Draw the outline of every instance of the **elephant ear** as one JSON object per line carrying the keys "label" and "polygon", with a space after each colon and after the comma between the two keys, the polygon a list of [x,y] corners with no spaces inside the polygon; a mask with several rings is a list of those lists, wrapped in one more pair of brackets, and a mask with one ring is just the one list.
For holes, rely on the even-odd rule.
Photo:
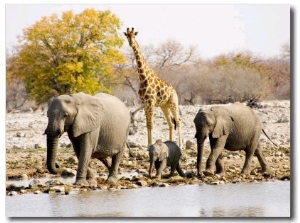
{"label": "elephant ear", "polygon": [[77,94],[70,95],[75,98],[75,101],[77,109],[77,114],[73,123],[72,129],[73,131],[73,136],[76,137],[85,133],[90,132],[97,128],[100,124],[100,119],[101,113],[103,109],[102,105],[97,98],[94,97],[90,95],[82,93],[79,93]]}
{"label": "elephant ear", "polygon": [[165,159],[169,156],[169,150],[166,144],[165,143],[161,143],[160,145],[161,151],[159,155],[159,161],[163,161]]}
{"label": "elephant ear", "polygon": [[224,135],[228,135],[230,133],[230,129],[234,120],[230,115],[226,114],[227,115],[218,115],[216,118],[216,123],[214,129],[212,133],[212,137],[214,138],[218,138]]}

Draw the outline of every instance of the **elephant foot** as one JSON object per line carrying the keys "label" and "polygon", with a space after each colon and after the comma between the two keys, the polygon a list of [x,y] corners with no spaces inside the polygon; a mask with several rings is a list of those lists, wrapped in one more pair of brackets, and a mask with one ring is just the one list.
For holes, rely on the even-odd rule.
{"label": "elephant foot", "polygon": [[243,169],[241,173],[246,175],[250,175],[251,173],[252,172],[248,169]]}
{"label": "elephant foot", "polygon": [[222,172],[216,172],[216,174],[218,174],[220,176],[224,176],[225,175],[225,171],[220,171]]}
{"label": "elephant foot", "polygon": [[76,183],[75,181],[74,185],[83,186],[89,186],[89,184],[87,180],[83,179],[78,179],[80,180],[76,180]]}
{"label": "elephant foot", "polygon": [[161,180],[162,178],[162,176],[155,176],[155,179],[157,179]]}
{"label": "elephant foot", "polygon": [[97,187],[97,180],[95,179],[90,179],[87,181],[90,187],[95,187],[93,188]]}
{"label": "elephant foot", "polygon": [[203,174],[206,176],[213,176],[214,175],[214,171],[208,170],[204,171],[203,170]]}
{"label": "elephant foot", "polygon": [[113,176],[109,176],[107,180],[106,179],[106,183],[112,184],[115,185],[117,183],[118,179],[117,177]]}
{"label": "elephant foot", "polygon": [[272,172],[270,168],[271,167],[266,166],[268,167],[262,168],[262,173],[264,173],[271,174]]}

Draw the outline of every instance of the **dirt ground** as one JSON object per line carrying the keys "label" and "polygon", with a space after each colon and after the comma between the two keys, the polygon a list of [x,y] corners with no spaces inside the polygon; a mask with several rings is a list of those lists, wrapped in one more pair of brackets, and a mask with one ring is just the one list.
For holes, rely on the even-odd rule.
{"label": "dirt ground", "polygon": [[[116,185],[109,185],[104,182],[108,172],[106,168],[100,161],[93,159],[90,165],[97,173],[100,177],[97,178],[98,184],[96,188],[101,189],[108,189],[112,188],[127,189],[138,188],[144,186],[157,186],[195,184],[217,184],[247,182],[257,182],[281,180],[290,180],[290,155],[289,150],[283,148],[274,152],[264,153],[272,171],[271,173],[262,173],[256,157],[254,157],[251,165],[252,171],[250,175],[240,174],[244,163],[244,152],[224,152],[225,175],[205,176],[200,178],[196,177],[196,162],[195,155],[196,151],[189,151],[184,154],[182,160],[180,161],[181,167],[186,174],[186,178],[182,178],[176,173],[174,177],[168,178],[169,169],[165,170],[164,178],[160,179],[150,179],[148,173],[149,163],[147,155],[132,157],[129,156],[129,150],[123,157],[120,167],[120,178]],[[44,177],[55,177],[48,172],[46,165],[46,149],[40,149],[38,150],[11,150],[7,151],[7,158],[6,163],[7,167],[6,176],[7,180],[21,180],[25,177],[31,179],[38,179]],[[61,167],[73,170],[77,170],[77,160],[71,148],[66,148],[61,151],[60,157],[58,161]],[[25,189],[27,193],[35,191],[38,188],[22,187],[16,187],[13,185],[7,185],[7,193],[14,191],[21,191]],[[48,192],[49,188],[46,186],[40,186],[39,190]],[[76,188],[85,189],[87,188],[73,185],[66,185],[72,189]],[[205,151],[205,156],[208,157],[209,151]],[[202,164],[204,169],[205,164],[205,160]],[[60,177],[60,173],[56,177]]]}
{"label": "dirt ground", "polygon": [[[225,174],[221,176],[220,175],[196,177],[196,158],[197,150],[195,145],[193,119],[200,106],[189,106],[181,107],[181,116],[183,117],[182,130],[184,137],[185,147],[182,151],[182,156],[180,162],[180,166],[187,176],[184,178],[180,177],[176,172],[174,177],[168,179],[169,167],[165,171],[163,179],[150,179],[148,174],[149,164],[149,157],[147,149],[145,146],[147,133],[145,126],[145,118],[142,110],[135,118],[138,127],[137,133],[129,136],[129,143],[131,146],[131,150],[126,149],[121,161],[119,171],[120,172],[119,179],[116,185],[109,185],[105,183],[108,172],[105,166],[98,159],[92,159],[90,166],[96,171],[98,184],[96,188],[88,188],[72,185],[63,185],[71,190],[75,189],[131,189],[149,186],[162,186],[192,184],[211,184],[215,185],[227,183],[254,182],[284,180],[290,180],[291,159],[290,146],[290,105],[289,101],[273,101],[264,103],[261,108],[256,110],[262,120],[271,139],[277,142],[279,146],[275,147],[264,137],[261,138],[261,143],[265,157],[271,168],[271,173],[262,173],[257,158],[253,157],[251,165],[252,170],[250,175],[240,174],[244,163],[245,155],[244,151],[231,152],[223,150],[223,159],[225,167]],[[61,173],[55,176],[50,174],[46,167],[46,155],[45,138],[43,132],[47,124],[47,118],[44,112],[27,114],[23,113],[7,114],[6,127],[7,131],[6,144],[6,180],[32,180],[44,177],[61,177]],[[78,161],[70,145],[66,136],[61,141],[57,157],[57,161],[63,170],[67,169],[76,173],[77,165]],[[155,138],[166,138],[168,133],[166,123],[160,111],[156,115],[156,124],[154,134]],[[13,191],[20,193],[28,193],[38,189],[44,192],[49,192],[49,186],[39,185],[38,188],[26,186],[18,187],[12,184],[7,184],[6,189],[8,195]],[[208,141],[205,147],[204,159],[202,162],[202,169],[204,169],[206,160],[210,152]]]}

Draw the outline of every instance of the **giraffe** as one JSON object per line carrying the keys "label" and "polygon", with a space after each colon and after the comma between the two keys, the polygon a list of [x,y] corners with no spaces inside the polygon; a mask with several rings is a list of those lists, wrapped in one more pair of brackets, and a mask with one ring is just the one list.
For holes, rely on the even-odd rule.
{"label": "giraffe", "polygon": [[182,144],[181,139],[181,119],[179,115],[178,102],[178,97],[177,93],[171,84],[164,81],[158,77],[154,71],[148,64],[145,60],[143,55],[137,42],[134,37],[139,33],[134,31],[134,28],[131,29],[127,28],[127,32],[124,32],[124,34],[127,38],[129,44],[132,48],[135,56],[140,83],[138,94],[140,99],[142,102],[146,117],[146,123],[148,135],[148,149],[152,142],[153,138],[154,114],[154,107],[160,107],[167,121],[169,128],[169,138],[172,142],[173,134],[173,129],[177,127],[178,131],[178,135],[179,147],[181,148]]}

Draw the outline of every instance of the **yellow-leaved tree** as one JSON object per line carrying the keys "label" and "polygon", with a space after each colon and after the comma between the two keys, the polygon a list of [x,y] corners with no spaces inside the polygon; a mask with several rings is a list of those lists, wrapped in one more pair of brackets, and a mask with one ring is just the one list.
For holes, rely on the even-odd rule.
{"label": "yellow-leaved tree", "polygon": [[119,50],[123,43],[123,39],[118,31],[121,25],[120,21],[111,11],[97,11],[93,9],[87,9],[77,15],[70,11],[65,12],[60,16],[54,14],[48,17],[44,17],[32,26],[23,30],[23,35],[19,37],[19,41],[20,45],[16,54],[10,59],[11,63],[7,70],[8,77],[14,76],[21,79],[24,83],[28,94],[35,99],[37,103],[42,103],[47,101],[52,97],[57,95],[74,93],[82,91],[87,93],[94,94],[99,91],[106,92],[111,92],[113,85],[111,84],[120,78],[114,74],[114,65],[125,63],[125,58]]}

